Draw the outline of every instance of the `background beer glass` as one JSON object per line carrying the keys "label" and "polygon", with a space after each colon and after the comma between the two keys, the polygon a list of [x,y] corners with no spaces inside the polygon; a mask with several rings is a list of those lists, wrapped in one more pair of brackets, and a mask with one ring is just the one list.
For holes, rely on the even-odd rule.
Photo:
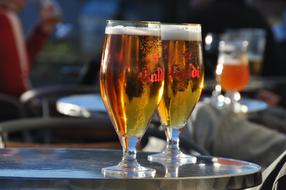
{"label": "background beer glass", "polygon": [[266,40],[266,34],[265,30],[261,29],[249,28],[251,29],[242,29],[238,31],[241,38],[248,41],[248,45],[247,49],[248,51],[249,65],[251,76],[257,76],[261,75],[263,67],[264,52],[265,48]]}
{"label": "background beer glass", "polygon": [[182,153],[179,148],[179,137],[180,129],[184,127],[187,121],[200,97],[203,86],[204,78],[204,74],[202,56],[201,31],[201,26],[198,24],[161,24],[161,34],[163,54],[163,61],[165,68],[165,80],[163,97],[158,107],[158,111],[162,125],[165,126],[165,130],[167,139],[167,145],[165,149],[162,153],[148,156],[149,161],[161,162],[182,163],[193,161],[194,157]]}
{"label": "background beer glass", "polygon": [[[62,39],[68,36],[70,33],[72,29],[72,25],[68,23],[64,22],[63,13],[63,12],[57,0],[34,0],[35,7],[37,8],[46,27],[48,27],[48,30],[54,30],[54,37],[57,39]],[[54,27],[50,26],[55,26],[55,29]]]}
{"label": "background beer glass", "polygon": [[37,6],[39,10],[39,14],[41,14],[41,17],[44,18],[45,18],[45,22],[46,22],[53,25],[54,24],[58,24],[62,19],[62,11],[57,1],[55,0],[34,0],[35,5]]}
{"label": "background beer glass", "polygon": [[225,104],[226,102],[225,108],[230,107],[231,111],[238,112],[243,111],[241,106],[238,101],[240,100],[240,96],[239,91],[243,90],[247,85],[250,77],[248,63],[248,59],[247,48],[248,42],[244,40],[236,39],[225,39],[220,40],[219,49],[219,53],[218,62],[216,70],[216,78],[220,84],[222,88],[226,93],[226,97]]}
{"label": "background beer glass", "polygon": [[161,51],[160,28],[160,24],[153,22],[139,22],[117,21],[107,21],[107,25],[105,31],[105,37],[102,58],[100,76],[100,86],[102,98],[108,113],[113,123],[115,129],[119,137],[123,150],[123,154],[122,161],[117,165],[101,169],[105,176],[126,177],[152,177],[156,174],[154,169],[142,167],[136,160],[136,146],[138,139],[142,137],[150,120],[160,101],[163,93],[164,81],[164,66],[161,61]]}

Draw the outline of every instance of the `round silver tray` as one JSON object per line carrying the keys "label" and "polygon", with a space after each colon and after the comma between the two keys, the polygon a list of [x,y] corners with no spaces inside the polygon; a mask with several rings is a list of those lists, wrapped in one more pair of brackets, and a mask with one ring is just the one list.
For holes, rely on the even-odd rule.
{"label": "round silver tray", "polygon": [[[122,151],[93,149],[41,149],[34,148],[30,149],[0,149],[0,187],[8,187],[11,189],[17,189],[20,187],[46,187],[44,188],[58,187],[55,189],[79,189],[83,190],[98,189],[142,189],[191,190],[206,190],[243,189],[259,185],[261,182],[261,169],[258,165],[247,162],[236,160],[222,158],[208,157],[198,157],[195,163],[178,166],[175,170],[177,175],[172,177],[166,173],[166,168],[161,164],[147,161],[148,153],[138,153],[138,162],[144,166],[151,167],[156,169],[156,176],[153,178],[122,178],[120,179],[104,177],[101,172],[102,167],[115,165],[121,160]],[[170,171],[175,168],[169,168]]]}

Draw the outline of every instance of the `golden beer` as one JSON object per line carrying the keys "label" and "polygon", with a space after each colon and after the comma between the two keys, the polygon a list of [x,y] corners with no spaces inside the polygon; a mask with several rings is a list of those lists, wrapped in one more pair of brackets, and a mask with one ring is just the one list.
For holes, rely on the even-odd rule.
{"label": "golden beer", "polygon": [[261,57],[249,56],[249,62],[250,74],[254,76],[258,76],[261,75],[263,67],[263,58]]}
{"label": "golden beer", "polygon": [[151,117],[159,103],[163,94],[164,78],[164,68],[161,62],[161,42],[158,28],[157,31],[141,30],[134,28],[125,28],[124,30],[121,28],[106,28],[104,45],[102,57],[102,63],[100,81],[101,94],[105,105],[118,135],[124,137],[130,137],[132,136],[141,137],[145,130]]}
{"label": "golden beer", "polygon": [[[171,29],[166,28],[166,35],[164,35],[164,28],[161,28],[161,33],[163,52],[163,61],[165,69],[165,80],[163,97],[159,105],[158,110],[161,121],[163,125],[173,128],[179,128],[184,127],[186,122],[200,97],[203,86],[204,78],[204,73],[202,61],[202,49],[200,32],[192,31],[183,31],[183,33],[177,33]],[[171,35],[168,35],[169,29]]]}

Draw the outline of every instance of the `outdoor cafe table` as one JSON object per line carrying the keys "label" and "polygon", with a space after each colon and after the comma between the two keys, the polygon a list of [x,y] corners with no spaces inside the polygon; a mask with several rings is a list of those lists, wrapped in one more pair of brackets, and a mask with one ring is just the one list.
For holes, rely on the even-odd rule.
{"label": "outdoor cafe table", "polygon": [[117,179],[103,176],[100,170],[104,167],[117,164],[121,158],[122,152],[117,150],[83,149],[53,149],[39,148],[17,149],[0,149],[0,189],[11,190],[20,190],[35,189],[40,190],[53,189],[60,190],[123,189],[134,189],[139,190],[156,189],[177,190],[175,189],[186,190],[203,190],[242,189],[259,185],[261,182],[261,168],[257,165],[247,162],[228,159],[209,157],[198,157],[195,163],[183,165],[178,168],[178,175],[171,177],[166,175],[164,166],[158,163],[152,163],[146,160],[148,153],[139,152],[138,157],[138,161],[144,166],[151,167],[156,169],[156,176],[153,178],[132,178],[127,178]]}
{"label": "outdoor cafe table", "polygon": [[[87,150],[85,154],[76,154],[79,156],[86,156],[86,158],[81,158],[80,160],[86,168],[90,164],[91,168],[87,168],[88,172],[83,173],[84,178],[84,182],[80,181],[80,182],[73,181],[72,187],[77,186],[80,184],[91,189],[97,187],[97,189],[159,189],[174,190],[178,189],[182,190],[186,189],[191,190],[203,190],[242,189],[259,185],[261,182],[261,170],[259,166],[248,162],[223,158],[205,157],[198,157],[195,163],[183,165],[178,168],[178,176],[176,177],[165,174],[166,170],[162,164],[147,161],[147,153],[139,153],[139,162],[145,166],[154,168],[157,170],[155,178],[151,179],[120,179],[104,178],[99,170],[103,167],[110,166],[117,164],[120,160],[122,152],[118,151]],[[57,105],[58,111],[66,115],[72,116],[91,117],[95,114],[101,114],[108,117],[105,111],[104,105],[99,94],[88,94],[86,95],[79,95],[64,97],[58,100]],[[69,150],[71,154],[76,152],[76,150]],[[95,154],[92,156],[88,156],[88,154]],[[72,168],[76,168],[75,164]],[[91,180],[86,180],[87,178]]]}
{"label": "outdoor cafe table", "polygon": [[100,114],[104,116],[105,115],[107,116],[105,107],[100,94],[83,94],[81,95],[76,95],[68,96],[60,98],[57,102],[57,110],[61,113],[65,115],[71,116],[82,117],[93,117],[91,116]]}
{"label": "outdoor cafe table", "polygon": [[[60,98],[57,102],[57,110],[61,113],[65,115],[71,116],[82,117],[91,117],[95,115],[98,116],[106,117],[108,119],[104,105],[101,97],[100,94],[83,94],[81,95],[73,95]],[[243,98],[241,102],[242,104],[247,105],[249,113],[263,110],[267,108],[267,104],[261,101],[251,99]]]}

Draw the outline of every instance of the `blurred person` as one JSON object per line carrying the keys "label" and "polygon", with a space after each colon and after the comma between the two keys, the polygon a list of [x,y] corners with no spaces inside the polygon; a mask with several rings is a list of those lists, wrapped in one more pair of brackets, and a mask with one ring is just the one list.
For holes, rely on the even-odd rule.
{"label": "blurred person", "polygon": [[285,43],[286,41],[286,8],[285,8],[282,14],[281,22],[280,22],[277,24],[273,26],[273,31],[275,35],[275,39],[279,42]]}
{"label": "blurred person", "polygon": [[[274,37],[271,29],[267,21],[261,13],[255,8],[249,5],[246,0],[213,0],[208,3],[204,3],[204,4],[198,7],[194,7],[192,11],[190,11],[187,21],[196,22],[202,24],[204,38],[208,33],[221,34],[230,29],[255,28],[264,29],[266,32],[266,46],[264,54],[264,62],[262,74],[265,75],[272,75],[283,74],[279,68],[279,64],[276,56],[277,52],[274,41]],[[212,60],[212,64],[216,64],[216,58]],[[207,74],[211,74],[215,71],[208,71]],[[198,5],[193,3],[192,5]]]}
{"label": "blurred person", "polygon": [[[261,125],[248,121],[242,116],[238,116],[231,113],[223,113],[211,105],[204,102],[199,102],[194,111],[187,124],[187,128],[182,135],[181,138],[189,140],[211,155],[217,157],[225,157],[248,161],[258,164],[262,167],[262,178],[263,180],[261,185],[254,188],[250,188],[249,190],[282,190],[286,189],[286,137],[285,133],[281,133],[276,130],[269,129]],[[259,115],[264,116],[259,113]]]}
{"label": "blurred person", "polygon": [[[187,128],[182,135],[183,138],[191,140],[195,144],[213,156],[220,157],[225,157],[248,161],[256,163],[265,168],[270,164],[282,153],[286,150],[286,133],[281,132],[276,129],[271,128],[262,124],[258,124],[248,120],[245,115],[242,114],[238,115],[232,112],[226,112],[218,109],[211,105],[206,101],[198,103],[187,123]],[[256,113],[261,117],[267,117],[263,112]],[[283,120],[285,125],[285,111],[284,114],[284,118],[281,118],[281,126]],[[272,122],[271,125],[276,125],[277,123]]]}
{"label": "blurred person", "polygon": [[29,79],[31,68],[32,63],[35,57],[42,47],[47,40],[57,22],[50,22],[51,17],[54,17],[53,12],[53,7],[44,7],[40,10],[39,15],[40,16],[39,21],[35,27],[33,31],[25,42],[23,35],[22,28],[19,18],[17,14],[19,11],[23,9],[26,3],[26,0],[0,0],[0,92],[6,94],[13,96],[18,97],[24,92],[30,88],[31,86]]}

